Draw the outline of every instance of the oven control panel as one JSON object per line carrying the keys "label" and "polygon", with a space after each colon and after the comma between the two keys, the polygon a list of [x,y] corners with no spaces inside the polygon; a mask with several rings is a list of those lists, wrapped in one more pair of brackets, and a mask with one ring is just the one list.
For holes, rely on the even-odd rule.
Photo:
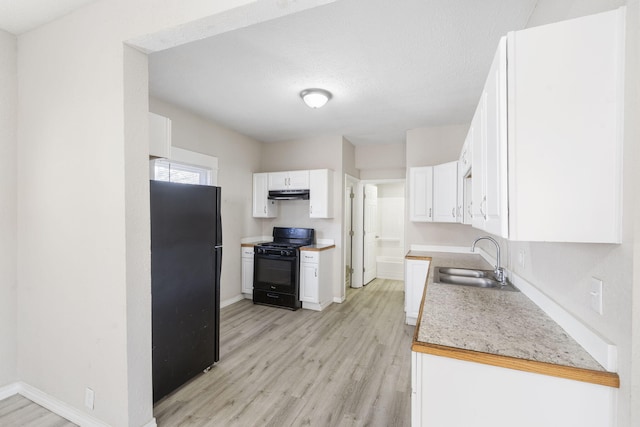
{"label": "oven control panel", "polygon": [[295,249],[271,248],[269,247],[255,247],[255,254],[264,255],[278,256],[287,257],[297,257],[297,250]]}

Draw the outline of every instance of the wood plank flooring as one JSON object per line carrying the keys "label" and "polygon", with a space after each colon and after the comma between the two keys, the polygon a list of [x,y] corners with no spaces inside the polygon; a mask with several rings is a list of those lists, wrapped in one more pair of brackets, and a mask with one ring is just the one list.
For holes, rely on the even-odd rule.
{"label": "wood plank flooring", "polygon": [[77,425],[51,412],[37,404],[20,395],[14,395],[0,401],[0,426],[7,427],[74,427]]}
{"label": "wood plank flooring", "polygon": [[413,327],[404,324],[403,299],[403,282],[377,279],[362,289],[349,289],[346,303],[332,305],[321,313],[305,310],[292,311],[253,304],[247,300],[225,307],[221,314],[221,362],[157,404],[154,411],[159,426],[279,426],[410,426],[410,350]]}
{"label": "wood plank flooring", "polygon": [[[157,404],[153,410],[159,427],[296,426],[410,426],[410,351],[413,328],[404,324],[403,299],[403,282],[377,279],[364,288],[348,290],[346,303],[332,305],[322,312],[304,310],[292,311],[252,304],[248,299],[224,308],[221,313],[221,361],[208,372],[199,376]],[[70,427],[75,425],[17,394],[0,402],[0,426],[43,427]]]}

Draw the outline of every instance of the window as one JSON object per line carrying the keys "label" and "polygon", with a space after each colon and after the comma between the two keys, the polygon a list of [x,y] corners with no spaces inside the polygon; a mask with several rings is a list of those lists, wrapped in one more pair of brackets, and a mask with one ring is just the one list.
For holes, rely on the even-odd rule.
{"label": "window", "polygon": [[186,184],[207,185],[211,185],[211,170],[207,168],[185,164],[177,162],[169,161],[163,159],[153,160],[153,179],[163,181],[182,183]]}
{"label": "window", "polygon": [[178,183],[216,186],[217,182],[218,159],[214,157],[176,147],[171,147],[171,159],[161,158],[150,160],[150,179]]}

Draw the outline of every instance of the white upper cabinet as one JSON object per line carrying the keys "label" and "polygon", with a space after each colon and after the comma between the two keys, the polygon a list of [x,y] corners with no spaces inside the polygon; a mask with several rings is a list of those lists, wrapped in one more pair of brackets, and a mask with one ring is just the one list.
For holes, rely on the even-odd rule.
{"label": "white upper cabinet", "polygon": [[458,185],[458,161],[437,165],[433,167],[433,222],[458,222],[458,212],[459,212],[457,195]]}
{"label": "white upper cabinet", "polygon": [[621,241],[624,20],[624,8],[612,11],[510,33],[500,41],[468,135],[472,146],[472,225],[495,235],[523,241],[617,243]]}
{"label": "white upper cabinet", "polygon": [[473,141],[472,140],[472,134],[470,131],[465,140],[460,156],[458,164],[458,183],[457,187],[458,211],[458,222],[465,224],[471,224],[471,212],[472,200],[471,196],[472,182],[471,173]]}
{"label": "white upper cabinet", "polygon": [[154,113],[149,112],[149,157],[170,158],[171,156],[171,141],[172,128],[170,119]]}
{"label": "white upper cabinet", "polygon": [[499,43],[498,49],[494,57],[482,94],[484,114],[482,116],[483,121],[481,142],[482,152],[480,157],[482,164],[480,182],[482,198],[476,202],[480,203],[482,229],[494,235],[508,238],[507,159],[507,64],[506,38],[502,37]]}
{"label": "white upper cabinet", "polygon": [[410,213],[410,220],[416,222],[433,222],[433,167],[429,166],[427,167],[413,167],[409,169],[409,191]]}
{"label": "white upper cabinet", "polygon": [[310,218],[333,218],[333,170],[325,169],[321,169],[319,170],[310,170],[308,175],[309,177],[309,187],[310,192],[309,207]]}
{"label": "white upper cabinet", "polygon": [[624,45],[624,8],[612,11],[510,33],[508,37],[509,73],[508,77],[509,159],[509,237],[514,240],[619,243],[621,239],[623,97]]}
{"label": "white upper cabinet", "polygon": [[263,173],[253,173],[253,217],[262,218],[272,218],[277,216],[277,208],[278,206],[276,201],[268,199],[268,176],[271,174]]}
{"label": "white upper cabinet", "polygon": [[268,190],[294,190],[309,189],[309,170],[302,170],[300,171],[272,172],[268,174]]}

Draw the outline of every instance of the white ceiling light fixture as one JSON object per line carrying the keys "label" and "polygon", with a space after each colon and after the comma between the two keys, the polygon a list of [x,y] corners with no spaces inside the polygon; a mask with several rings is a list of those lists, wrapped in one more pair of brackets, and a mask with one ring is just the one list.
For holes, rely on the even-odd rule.
{"label": "white ceiling light fixture", "polygon": [[315,109],[320,108],[326,104],[333,95],[328,91],[323,89],[314,88],[306,89],[300,92],[300,96],[306,104],[308,106]]}

